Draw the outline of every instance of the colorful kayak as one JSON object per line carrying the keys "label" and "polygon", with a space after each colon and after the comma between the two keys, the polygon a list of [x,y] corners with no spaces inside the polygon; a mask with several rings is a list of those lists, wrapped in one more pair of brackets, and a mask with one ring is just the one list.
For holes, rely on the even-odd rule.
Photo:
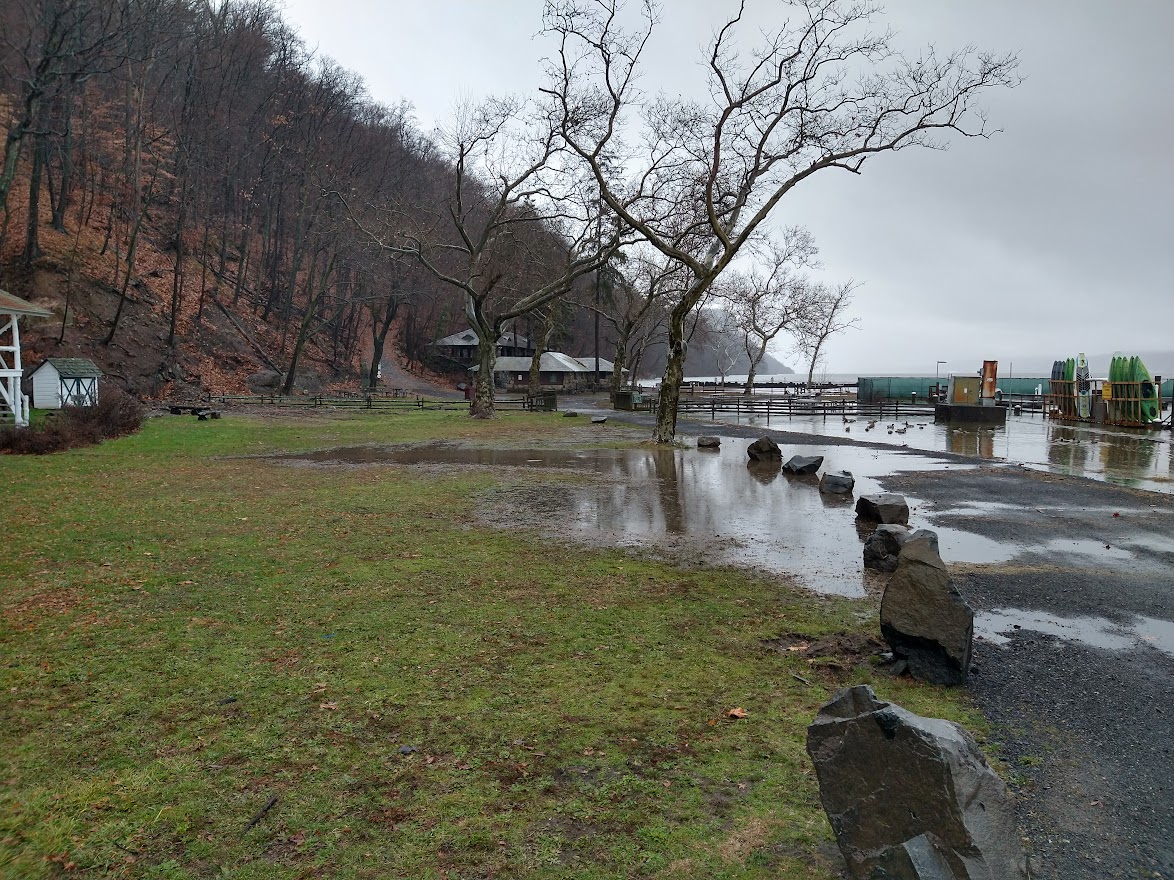
{"label": "colorful kayak", "polygon": [[1075,389],[1077,416],[1083,420],[1089,419],[1091,414],[1090,375],[1085,355],[1082,351],[1077,358],[1075,370]]}

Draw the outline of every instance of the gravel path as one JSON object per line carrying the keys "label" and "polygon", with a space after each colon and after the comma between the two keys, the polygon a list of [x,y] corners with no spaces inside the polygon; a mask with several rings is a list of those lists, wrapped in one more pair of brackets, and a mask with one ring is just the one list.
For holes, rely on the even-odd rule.
{"label": "gravel path", "polygon": [[[991,738],[1006,766],[1038,878],[1174,878],[1174,498],[1076,477],[1062,477],[963,458],[979,466],[973,469],[899,474],[881,481],[887,489],[923,499],[915,524],[959,528],[1021,549],[1013,560],[999,564],[955,566],[955,578],[982,621],[1002,611],[1002,628],[976,639],[972,696],[991,724]],[[682,420],[678,430],[683,439],[709,433],[751,438],[767,434],[790,446],[872,445],[837,437],[816,437],[767,429]],[[651,426],[651,416],[641,413],[615,413],[616,420]]]}

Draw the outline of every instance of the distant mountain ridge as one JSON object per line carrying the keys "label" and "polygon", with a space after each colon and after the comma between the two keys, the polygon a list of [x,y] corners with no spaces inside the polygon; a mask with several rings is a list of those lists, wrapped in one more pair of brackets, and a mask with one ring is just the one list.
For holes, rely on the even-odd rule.
{"label": "distant mountain ridge", "polygon": [[[1166,377],[1174,376],[1174,351],[1146,350],[1122,350],[1115,352],[1090,354],[1085,352],[1091,375],[1098,377],[1107,377],[1112,357],[1116,354],[1140,357],[1151,374]],[[1052,366],[1052,360],[1041,360],[1038,356],[1000,360],[999,368],[1000,374],[1004,374],[1013,367],[1014,375],[1024,377],[1035,375],[1041,377],[1048,377]],[[1056,353],[1055,359],[1078,356],[1079,350],[1068,351]]]}
{"label": "distant mountain ridge", "polygon": [[[698,346],[689,346],[683,372],[687,376],[718,376],[723,373],[718,366],[718,354],[713,348]],[[663,373],[666,359],[666,345],[650,346],[641,364],[640,371],[642,378],[657,378]],[[758,376],[766,376],[778,374],[789,374],[795,372],[793,368],[773,357],[768,352],[763,358],[757,369]],[[725,370],[725,375],[745,375],[749,367],[749,358],[741,351],[734,361],[732,366]]]}

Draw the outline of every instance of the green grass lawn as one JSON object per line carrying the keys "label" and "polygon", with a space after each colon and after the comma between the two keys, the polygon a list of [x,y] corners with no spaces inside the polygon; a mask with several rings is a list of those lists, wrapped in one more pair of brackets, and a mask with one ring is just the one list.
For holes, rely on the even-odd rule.
{"label": "green grass lawn", "polygon": [[[492,471],[457,469],[446,475],[399,467],[292,467],[263,454],[370,442],[403,443],[446,437],[484,444],[546,442],[570,428],[557,415],[509,415],[487,424],[453,412],[331,417],[155,418],[136,436],[52,457],[0,457],[5,523],[0,593],[0,877],[466,878],[501,877],[831,878],[830,835],[804,748],[805,729],[820,704],[842,685],[874,680],[879,693],[914,710],[982,727],[963,694],[889,679],[864,666],[845,671],[762,645],[783,632],[807,636],[875,631],[875,603],[819,598],[775,580],[727,570],[686,571],[620,553],[541,544],[538,536],[478,526],[475,507],[498,479]],[[746,708],[743,721],[725,717],[731,707]]]}

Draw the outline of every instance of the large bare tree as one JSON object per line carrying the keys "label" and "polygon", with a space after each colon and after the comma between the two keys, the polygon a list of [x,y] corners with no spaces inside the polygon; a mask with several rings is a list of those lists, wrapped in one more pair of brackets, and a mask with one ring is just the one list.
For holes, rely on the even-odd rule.
{"label": "large bare tree", "polygon": [[808,363],[807,384],[811,384],[817,366],[822,358],[826,341],[833,335],[857,324],[857,319],[847,317],[846,313],[852,302],[853,294],[859,285],[852,280],[838,285],[816,285],[812,288],[807,309],[792,331],[798,353],[802,354]]}
{"label": "large bare tree", "polygon": [[398,217],[377,230],[352,211],[352,215],[385,250],[414,256],[439,281],[459,291],[464,297],[465,317],[478,338],[478,366],[470,412],[474,417],[494,417],[494,371],[497,341],[505,324],[568,294],[575,280],[603,265],[619,246],[621,226],[598,223],[599,202],[594,188],[573,163],[568,167],[558,128],[552,123],[550,108],[517,98],[500,98],[460,107],[441,137],[441,150],[451,164],[451,185],[440,209],[426,224]]}
{"label": "large bare tree", "polygon": [[[645,94],[639,85],[643,55],[661,10],[653,0],[644,0],[632,11],[620,0],[546,0],[544,29],[558,41],[548,67],[547,93],[558,103],[559,126],[568,148],[590,168],[608,208],[653,247],[688,270],[690,280],[669,315],[669,347],[654,435],[658,442],[673,441],[686,346],[687,317],[785,196],[804,180],[831,168],[858,174],[872,157],[914,146],[942,149],[950,136],[987,137],[991,131],[976,101],[989,89],[1016,85],[1017,58],[966,49],[941,55],[931,48],[912,58],[896,50],[891,34],[872,29],[877,7],[853,0],[800,0],[787,4],[784,24],[766,33],[746,25],[746,2],[715,33],[706,54],[708,97],[704,100]],[[627,173],[618,183],[606,170],[604,157]]]}
{"label": "large bare tree", "polygon": [[758,254],[758,266],[747,271],[732,270],[718,280],[714,288],[728,309],[731,327],[735,330],[748,360],[747,376],[743,390],[746,395],[752,393],[758,367],[766,354],[769,344],[784,331],[811,326],[816,289],[803,270],[815,267],[817,250],[810,232],[801,227],[788,227],[780,234],[752,247]]}

